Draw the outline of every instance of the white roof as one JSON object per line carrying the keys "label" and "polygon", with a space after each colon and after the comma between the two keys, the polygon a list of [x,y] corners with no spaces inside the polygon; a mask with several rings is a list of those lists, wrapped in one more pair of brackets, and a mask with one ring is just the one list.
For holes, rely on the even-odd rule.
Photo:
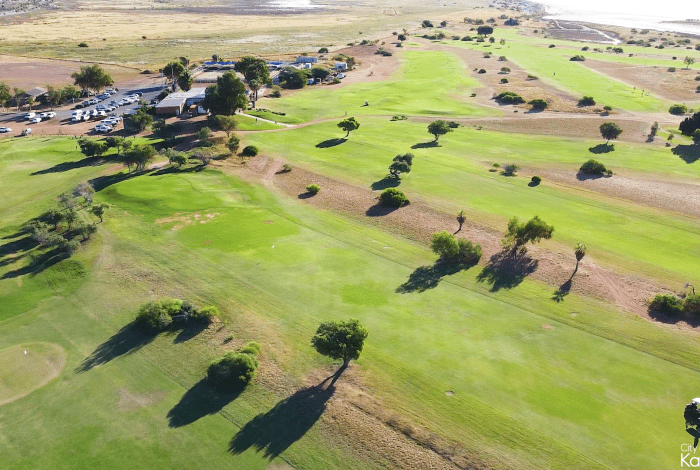
{"label": "white roof", "polygon": [[169,95],[156,105],[156,108],[179,106],[187,100],[187,99],[199,97],[204,97],[206,88],[193,88],[188,91],[182,91],[169,94]]}

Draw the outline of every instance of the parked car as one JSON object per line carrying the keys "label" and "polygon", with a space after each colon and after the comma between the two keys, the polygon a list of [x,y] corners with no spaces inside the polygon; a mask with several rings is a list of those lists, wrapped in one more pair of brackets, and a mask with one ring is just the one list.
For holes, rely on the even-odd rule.
{"label": "parked car", "polygon": [[57,113],[53,112],[48,112],[44,113],[41,113],[43,114],[39,116],[43,118],[41,119],[51,119],[55,117]]}
{"label": "parked car", "polygon": [[130,101],[125,98],[123,98],[117,103],[121,106],[131,104],[131,101]]}
{"label": "parked car", "polygon": [[29,123],[33,123],[34,124],[39,123],[43,120],[42,119],[41,117],[34,117],[29,120]]}
{"label": "parked car", "polygon": [[25,113],[22,119],[24,120],[28,120],[36,117],[36,113],[32,112]]}
{"label": "parked car", "polygon": [[112,130],[112,126],[104,124],[99,124],[94,127],[94,131],[97,132],[108,132]]}
{"label": "parked car", "polygon": [[346,77],[346,75],[342,73],[339,73],[337,76],[338,79],[342,79]]}
{"label": "parked car", "polygon": [[32,134],[32,129],[30,128],[25,128],[21,133],[20,135],[23,136],[27,136]]}
{"label": "parked car", "polygon": [[112,88],[109,88],[105,90],[105,93],[107,93],[111,95],[117,93],[117,91],[116,90]]}
{"label": "parked car", "polygon": [[8,133],[12,131],[12,129],[7,127],[0,127],[0,133]]}
{"label": "parked car", "polygon": [[116,107],[120,106],[118,102],[113,100],[108,103],[109,106],[112,106],[116,108]]}
{"label": "parked car", "polygon": [[157,105],[159,102],[159,100],[154,98],[154,99],[151,100],[149,104],[152,105]]}
{"label": "parked car", "polygon": [[87,102],[89,105],[98,104],[100,100],[96,99],[98,98],[94,98],[87,101]]}

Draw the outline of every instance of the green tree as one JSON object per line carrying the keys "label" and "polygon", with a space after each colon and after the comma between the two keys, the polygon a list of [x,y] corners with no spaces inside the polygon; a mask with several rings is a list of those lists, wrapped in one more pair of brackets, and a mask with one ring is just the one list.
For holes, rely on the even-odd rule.
{"label": "green tree", "polygon": [[402,155],[398,155],[393,159],[392,163],[389,168],[389,172],[393,177],[399,178],[401,173],[407,173],[411,172],[412,162],[414,155],[409,153]]}
{"label": "green tree", "polygon": [[380,204],[391,207],[401,207],[405,205],[409,204],[409,201],[403,192],[396,188],[387,188],[380,194],[379,199]]}
{"label": "green tree", "polygon": [[258,364],[256,356],[259,349],[249,344],[239,352],[230,352],[212,362],[207,369],[207,379],[210,385],[216,388],[237,388],[242,387],[249,383],[254,377]]}
{"label": "green tree", "polygon": [[53,225],[55,231],[57,230],[60,223],[64,218],[63,212],[56,209],[51,209],[42,214],[41,219],[45,221],[49,224]]}
{"label": "green tree", "polygon": [[133,164],[135,164],[137,171],[141,171],[145,170],[147,165],[153,160],[157,152],[153,146],[149,145],[137,145],[128,153],[132,154],[133,160]]}
{"label": "green tree", "polygon": [[130,125],[137,131],[142,131],[149,127],[153,124],[153,117],[149,114],[144,110],[144,109],[140,108],[134,115],[129,118]]}
{"label": "green tree", "polygon": [[9,106],[13,96],[9,86],[5,82],[0,82],[0,106],[5,107]]}
{"label": "green tree", "polygon": [[47,93],[44,95],[47,103],[48,103],[53,111],[54,106],[60,105],[64,99],[63,94],[61,90],[47,84]]}
{"label": "green tree", "polygon": [[601,125],[599,129],[600,129],[601,136],[607,140],[607,144],[611,140],[615,140],[622,133],[622,129],[615,123],[610,122],[606,122]]}
{"label": "green tree", "polygon": [[171,165],[177,165],[178,168],[187,163],[187,157],[185,153],[171,148],[163,149],[158,153],[166,157]]}
{"label": "green tree", "polygon": [[183,64],[179,61],[174,61],[167,64],[162,70],[162,72],[165,77],[169,77],[174,84],[178,79],[186,70]]}
{"label": "green tree", "polygon": [[477,29],[477,33],[480,35],[489,36],[487,35],[493,34],[494,29],[490,26],[479,26]]}
{"label": "green tree", "polygon": [[537,216],[535,216],[527,222],[520,222],[518,218],[514,217],[508,222],[508,226],[502,244],[506,249],[511,249],[514,256],[520,253],[524,253],[526,250],[525,244],[529,243],[538,243],[543,239],[550,239],[554,230],[553,226],[547,224]]}
{"label": "green tree", "polygon": [[68,225],[68,230],[72,230],[73,225],[76,221],[78,217],[78,216],[77,212],[73,209],[71,208],[64,213],[64,219]]}
{"label": "green tree", "polygon": [[96,140],[88,138],[81,138],[78,142],[81,152],[85,155],[89,157],[100,157],[108,150],[108,146],[107,142],[103,141]]}
{"label": "green tree", "polygon": [[284,88],[293,89],[297,89],[305,87],[307,85],[307,81],[310,76],[310,70],[302,70],[291,67],[286,67],[278,75],[280,85]]}
{"label": "green tree", "polygon": [[237,153],[240,146],[240,140],[237,136],[233,135],[229,139],[227,143],[227,147],[231,153],[235,155]]}
{"label": "green tree", "polygon": [[246,108],[248,101],[245,94],[245,86],[241,80],[237,78],[233,72],[228,72],[217,78],[217,84],[211,86],[206,89],[203,107],[210,110],[213,115],[231,115],[235,114],[237,109],[242,108]]}
{"label": "green tree", "polygon": [[449,126],[447,122],[443,120],[438,120],[433,122],[428,125],[428,132],[435,137],[434,142],[438,142],[439,137],[453,131],[453,129]]}
{"label": "green tree", "polygon": [[87,205],[92,205],[93,200],[95,191],[93,187],[90,183],[80,183],[73,188],[73,197],[83,197],[84,201]]}
{"label": "green tree", "polygon": [[694,144],[699,145],[700,145],[700,129],[697,129],[693,132],[692,137]]}
{"label": "green tree", "polygon": [[221,115],[213,116],[213,121],[217,129],[224,131],[229,139],[231,134],[237,127],[237,122],[234,116]]}
{"label": "green tree", "polygon": [[354,117],[350,117],[343,120],[336,125],[340,128],[346,132],[346,138],[349,136],[350,132],[360,128],[360,124]]}
{"label": "green tree", "polygon": [[686,69],[689,69],[691,65],[695,63],[695,59],[689,56],[686,56],[684,60],[684,64],[686,65]]}
{"label": "green tree", "polygon": [[76,99],[80,97],[80,91],[75,86],[71,85],[66,85],[61,89],[62,97],[62,102],[66,102],[70,100],[72,103]]}
{"label": "green tree", "polygon": [[85,241],[89,240],[92,235],[97,231],[97,226],[92,223],[87,224],[82,224],[77,227],[78,232],[81,236],[82,240]]}
{"label": "green tree", "polygon": [[313,67],[311,70],[311,74],[312,78],[316,79],[320,79],[322,80],[326,78],[330,73],[330,71],[326,68],[316,66],[318,67]]}
{"label": "green tree", "polygon": [[190,90],[194,81],[194,78],[192,74],[189,70],[184,70],[177,80],[178,85],[182,90],[186,91]]}
{"label": "green tree", "polygon": [[247,82],[254,80],[258,80],[263,83],[267,83],[270,82],[270,78],[269,69],[264,59],[251,56],[244,56],[237,61],[234,70],[242,74]]}
{"label": "green tree", "polygon": [[92,90],[97,93],[102,90],[114,84],[112,77],[103,69],[97,64],[92,64],[94,65],[81,67],[80,72],[74,72],[71,76],[74,80],[74,84],[84,90]]}
{"label": "green tree", "polygon": [[103,217],[105,212],[109,207],[109,205],[104,203],[100,203],[102,204],[96,204],[91,207],[91,212],[100,219],[100,222],[103,222]]}
{"label": "green tree", "polygon": [[342,369],[346,368],[351,360],[357,360],[362,352],[364,342],[368,335],[368,330],[363,327],[357,319],[352,319],[346,322],[341,321],[339,322],[332,321],[321,323],[311,341],[312,345],[317,352],[333,359],[339,359],[343,361]]}

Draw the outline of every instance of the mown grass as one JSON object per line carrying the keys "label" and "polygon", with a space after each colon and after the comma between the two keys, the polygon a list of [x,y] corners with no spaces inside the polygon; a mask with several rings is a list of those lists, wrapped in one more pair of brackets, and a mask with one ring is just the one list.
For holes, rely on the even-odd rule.
{"label": "mown grass", "polygon": [[[594,301],[571,295],[562,304],[551,301],[551,287],[526,280],[515,288],[491,292],[489,286],[476,280],[481,267],[443,278],[435,288],[407,294],[396,293],[416,267],[434,262],[427,249],[369,227],[283,199],[214,171],[144,175],[109,186],[96,199],[113,205],[98,237],[74,257],[90,270],[74,293],[56,295],[48,286],[34,294],[39,306],[0,323],[0,348],[28,341],[54,342],[68,351],[68,364],[57,380],[4,408],[3,434],[13,437],[11,447],[0,441],[0,448],[12,468],[40,468],[52,460],[79,467],[98,460],[100,467],[154,468],[172,462],[187,466],[263,468],[268,462],[252,448],[234,456],[227,453],[229,440],[258,413],[264,413],[286,396],[263,380],[215,413],[169,430],[166,417],[187,390],[199,381],[208,360],[224,347],[206,336],[178,344],[165,334],[129,354],[123,354],[81,373],[73,369],[130,320],[135,309],[144,300],[168,294],[219,305],[238,342],[255,339],[264,344],[263,361],[275,361],[283,371],[268,377],[274,382],[297,383],[315,368],[329,364],[311,352],[308,340],[320,320],[358,317],[371,331],[360,363],[374,392],[396,410],[415,416],[428,428],[462,443],[486,461],[524,468],[629,468],[667,468],[677,461],[676,444],[686,436],[675,417],[692,392],[700,352],[693,335],[663,329]],[[281,454],[299,468],[371,468],[375,466],[313,427]],[[174,231],[175,222],[157,221],[167,216],[190,216],[216,213],[207,224],[197,221]],[[38,196],[33,203],[4,211],[32,212],[42,202]],[[659,445],[648,446],[648,428],[654,428]],[[274,429],[281,423],[269,417],[263,421]],[[415,165],[414,172],[426,172],[428,167]],[[31,411],[41,402],[41,416]],[[8,289],[23,289],[12,282]]]}
{"label": "mown grass", "polygon": [[[527,219],[537,214],[556,227],[556,239],[571,246],[583,240],[596,258],[612,263],[626,271],[640,271],[650,276],[683,283],[698,276],[698,268],[691,260],[698,254],[700,227],[696,220],[621,201],[591,192],[569,189],[546,182],[536,189],[529,187],[527,177],[508,178],[487,171],[493,163],[514,163],[539,168],[565,169],[575,175],[581,163],[590,158],[590,141],[489,132],[462,128],[441,138],[439,147],[411,148],[416,144],[431,140],[424,124],[367,118],[361,121],[362,125],[345,143],[333,146],[317,146],[340,134],[331,122],[261,136],[247,136],[247,140],[259,146],[263,154],[281,156],[293,163],[300,163],[314,170],[367,187],[385,177],[390,160],[397,154],[412,152],[416,155],[413,170],[401,183],[402,190],[455,212],[464,209],[472,218],[499,230],[504,229],[509,218],[515,215]],[[637,172],[695,179],[694,169],[666,148],[656,148],[618,143],[614,152],[605,155],[603,161],[621,175]]]}
{"label": "mown grass", "polygon": [[[390,115],[400,113],[411,115],[446,116],[482,116],[491,115],[498,112],[475,106],[468,101],[469,95],[478,85],[477,81],[469,77],[465,64],[449,52],[404,51],[400,53],[401,66],[387,81],[350,84],[339,88],[331,86],[311,87],[287,97],[262,101],[261,106],[286,113],[289,118],[296,118],[306,121],[346,116],[381,115]],[[349,73],[363,73],[358,71]]]}

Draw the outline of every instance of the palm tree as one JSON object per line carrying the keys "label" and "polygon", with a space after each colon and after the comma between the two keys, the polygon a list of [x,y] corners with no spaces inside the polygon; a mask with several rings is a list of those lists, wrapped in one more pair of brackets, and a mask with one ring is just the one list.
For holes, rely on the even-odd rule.
{"label": "palm tree", "polygon": [[463,210],[462,210],[458,213],[457,218],[456,218],[459,224],[459,228],[457,232],[461,231],[463,225],[466,220],[465,214]]}
{"label": "palm tree", "polygon": [[576,266],[574,271],[574,275],[577,271],[579,266],[579,262],[583,259],[586,253],[586,245],[581,243],[577,243],[575,247],[575,255],[577,262],[576,261]]}

